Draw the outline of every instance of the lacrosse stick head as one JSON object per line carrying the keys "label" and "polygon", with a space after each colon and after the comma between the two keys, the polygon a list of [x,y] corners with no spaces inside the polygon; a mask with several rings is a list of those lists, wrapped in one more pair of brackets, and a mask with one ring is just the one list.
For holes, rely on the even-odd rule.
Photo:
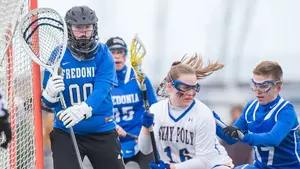
{"label": "lacrosse stick head", "polygon": [[[165,77],[159,85],[157,89],[156,90],[156,94],[158,97],[167,98],[170,96],[169,92],[167,87],[169,82],[170,82],[169,79],[171,79],[170,74],[170,73],[169,71],[166,77]],[[188,57],[186,53],[181,59],[180,61],[176,61],[171,65],[174,66],[175,66],[182,63],[185,64],[191,64],[192,61],[192,65],[193,65],[197,64],[193,62],[195,62],[195,60],[190,60],[188,59],[193,57]],[[196,54],[195,56],[197,56]]]}
{"label": "lacrosse stick head", "polygon": [[29,13],[21,20],[19,28],[19,34],[21,41],[21,43],[26,53],[30,55],[33,61],[34,61],[41,66],[45,67],[52,74],[57,74],[57,72],[66,49],[67,43],[67,28],[64,20],[55,10],[48,8],[37,8]]}
{"label": "lacrosse stick head", "polygon": [[[165,77],[159,85],[157,89],[156,90],[156,94],[158,97],[167,98],[170,96],[169,92],[167,88],[167,86],[169,82],[169,80],[168,80],[170,75],[168,71],[168,73],[166,77]],[[178,64],[183,63],[184,63],[186,59],[187,59],[186,54],[185,54],[180,61],[175,62],[171,65],[174,66]]]}
{"label": "lacrosse stick head", "polygon": [[131,55],[130,60],[131,65],[135,71],[137,75],[138,81],[141,83],[143,83],[145,76],[143,72],[141,67],[142,63],[142,60],[146,54],[146,49],[144,45],[138,35],[136,34],[131,43],[130,54]]}
{"label": "lacrosse stick head", "polygon": [[168,82],[167,77],[165,77],[162,82],[161,82],[156,90],[156,94],[158,97],[167,98],[170,96],[170,95],[167,89]]}

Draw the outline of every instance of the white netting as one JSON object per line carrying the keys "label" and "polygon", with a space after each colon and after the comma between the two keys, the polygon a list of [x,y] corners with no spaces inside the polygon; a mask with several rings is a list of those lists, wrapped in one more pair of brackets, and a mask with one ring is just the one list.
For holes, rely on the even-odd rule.
{"label": "white netting", "polygon": [[[0,169],[31,169],[35,168],[35,145],[33,105],[32,72],[32,63],[29,57],[25,53],[18,40],[17,30],[15,31],[12,37],[12,46],[4,56],[0,56],[1,60],[0,71],[0,86],[5,95],[5,97],[10,114],[10,118],[12,129],[13,137],[8,150],[0,149]],[[13,28],[17,21],[28,12],[30,4],[28,0],[0,0],[0,50],[3,50],[12,34],[11,28]]]}
{"label": "white netting", "polygon": [[21,21],[20,26],[20,32],[22,33],[23,37],[26,42],[26,46],[29,46],[28,53],[32,53],[33,56],[38,56],[33,60],[42,65],[46,65],[52,67],[61,61],[63,55],[65,51],[67,42],[67,28],[64,23],[65,23],[60,15],[55,10],[47,8],[40,8],[34,11],[29,14]]}

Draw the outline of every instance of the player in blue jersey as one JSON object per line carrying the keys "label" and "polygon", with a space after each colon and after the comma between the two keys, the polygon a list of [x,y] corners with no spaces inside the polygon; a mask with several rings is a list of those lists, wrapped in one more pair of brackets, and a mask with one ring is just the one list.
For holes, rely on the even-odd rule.
{"label": "player in blue jersey", "polygon": [[[111,97],[111,88],[117,85],[117,81],[113,57],[105,44],[98,43],[98,38],[97,17],[94,11],[86,6],[75,6],[66,13],[65,19],[68,29],[68,47],[61,62],[61,66],[64,72],[63,76],[51,76],[47,70],[44,74],[43,86],[45,90],[43,92],[43,99],[47,106],[54,108],[55,119],[54,122],[54,129],[50,134],[54,165],[54,169],[75,169],[79,167],[76,162],[77,160],[69,133],[69,128],[73,127],[80,152],[82,158],[87,156],[94,168],[124,169],[125,167],[122,157],[120,144],[113,120],[113,105]],[[58,98],[58,93],[62,91],[68,108],[63,111]]]}
{"label": "player in blue jersey", "polygon": [[295,111],[291,103],[282,98],[279,94],[283,81],[283,72],[280,65],[278,63],[269,61],[264,61],[259,64],[256,67],[253,71],[253,77],[251,81],[251,88],[256,96],[255,100],[249,102],[244,109],[243,113],[234,124],[223,129],[224,136],[219,126],[218,135],[224,139],[227,143],[232,144],[238,141],[239,136],[238,131],[244,132],[244,137],[242,137],[240,141],[254,147],[255,157],[254,166],[247,164],[236,167],[238,169],[249,169],[254,168],[263,169],[293,169],[300,168],[300,160],[299,156],[300,150],[300,137],[297,129],[299,125]]}
{"label": "player in blue jersey", "polygon": [[[118,87],[112,89],[112,98],[114,106],[114,112],[115,120],[118,125],[117,130],[119,134],[120,138],[123,155],[124,160],[125,164],[131,161],[137,162],[141,169],[149,169],[149,164],[153,159],[153,154],[145,155],[139,151],[137,143],[135,139],[126,136],[126,132],[131,134],[138,135],[140,132],[142,126],[141,119],[145,110],[143,105],[143,101],[141,92],[139,87],[139,83],[135,77],[134,70],[129,66],[125,64],[127,56],[128,51],[127,46],[125,42],[122,38],[118,37],[111,37],[106,43],[112,54],[114,58],[114,62],[116,67],[116,71],[118,79]],[[147,77],[145,81],[147,88],[147,93],[150,106],[151,105],[157,102],[156,96],[151,83]]]}
{"label": "player in blue jersey", "polygon": [[0,95],[0,138],[2,133],[2,131],[5,136],[5,141],[1,142],[0,143],[0,147],[5,148],[9,147],[8,146],[8,143],[11,141],[12,137],[12,133],[10,124],[8,120],[9,115],[8,112],[7,107],[6,109],[6,104],[4,100],[4,97],[1,92]]}

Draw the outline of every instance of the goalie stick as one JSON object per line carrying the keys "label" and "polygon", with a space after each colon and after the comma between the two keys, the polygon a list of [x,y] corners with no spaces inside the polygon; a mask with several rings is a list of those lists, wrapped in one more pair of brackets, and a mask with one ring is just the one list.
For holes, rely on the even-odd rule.
{"label": "goalie stick", "polygon": [[[68,34],[66,24],[64,20],[55,10],[48,8],[38,8],[28,13],[21,21],[19,28],[19,35],[21,38],[20,42],[24,49],[26,53],[30,56],[32,60],[49,71],[53,75],[59,75],[63,72],[60,67],[60,63],[64,55],[67,46],[67,42]],[[83,169],[83,166],[79,150],[74,132],[72,127],[70,127],[70,132],[71,138],[76,154],[79,165],[81,169]],[[62,92],[59,92],[59,98],[63,111],[67,108]]]}
{"label": "goalie stick", "polygon": [[[144,105],[146,113],[149,113],[150,115],[150,108],[148,100],[147,92],[147,88],[145,83],[145,79],[146,77],[141,67],[142,65],[142,60],[146,54],[146,49],[144,45],[138,36],[136,34],[132,41],[130,51],[131,56],[130,59],[131,66],[132,66],[134,70],[137,77],[137,79],[140,85],[140,87],[142,94]],[[152,125],[149,129],[150,131],[150,135],[153,151],[154,156],[154,160],[156,164],[159,164],[159,158],[158,151],[156,146],[154,134]]]}

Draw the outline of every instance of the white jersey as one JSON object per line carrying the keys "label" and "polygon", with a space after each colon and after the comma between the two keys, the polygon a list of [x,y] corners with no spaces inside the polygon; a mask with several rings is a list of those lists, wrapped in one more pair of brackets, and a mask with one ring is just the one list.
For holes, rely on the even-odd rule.
{"label": "white jersey", "polygon": [[230,163],[232,162],[225,150],[220,144],[216,136],[216,124],[211,110],[203,103],[195,99],[193,103],[187,108],[183,109],[169,105],[169,100],[167,99],[152,105],[149,111],[154,114],[154,128],[153,128],[157,146],[160,157],[164,162],[177,163],[180,167],[176,166],[176,168],[193,168],[191,164],[184,165],[184,162],[195,157],[200,158],[205,166],[211,168],[217,165]]}

